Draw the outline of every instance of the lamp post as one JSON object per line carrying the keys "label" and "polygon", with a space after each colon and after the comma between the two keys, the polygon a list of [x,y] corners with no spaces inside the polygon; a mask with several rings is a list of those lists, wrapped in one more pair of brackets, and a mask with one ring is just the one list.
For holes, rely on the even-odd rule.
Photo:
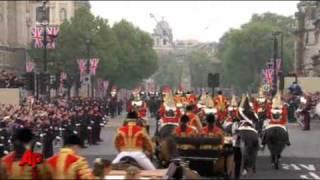
{"label": "lamp post", "polygon": [[[90,39],[87,39],[85,43],[86,43],[87,51],[87,74],[90,76],[88,76],[91,83],[92,83],[92,79],[91,81],[92,78],[90,74],[90,43],[91,43]],[[90,85],[88,82],[87,89],[87,95],[89,98],[90,94]],[[92,87],[92,84],[91,85]]]}
{"label": "lamp post", "polygon": [[48,44],[47,37],[47,27],[49,23],[49,17],[47,4],[47,0],[44,0],[42,5],[41,18],[41,24],[43,28],[44,32],[43,37],[43,44],[44,48],[43,57],[43,67],[44,72],[47,72],[47,42]]}
{"label": "lamp post", "polygon": [[275,96],[277,92],[277,87],[278,89],[277,82],[278,78],[276,77],[278,76],[277,71],[277,66],[278,50],[278,42],[277,35],[281,34],[279,33],[281,32],[275,32],[271,35],[273,35],[273,73],[274,71],[273,76],[273,89],[272,87],[273,91],[272,96]]}

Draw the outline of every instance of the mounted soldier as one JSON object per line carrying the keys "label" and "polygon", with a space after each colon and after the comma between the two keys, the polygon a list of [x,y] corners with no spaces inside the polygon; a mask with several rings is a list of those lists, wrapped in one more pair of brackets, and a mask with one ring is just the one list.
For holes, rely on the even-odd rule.
{"label": "mounted soldier", "polygon": [[182,90],[181,88],[179,89],[178,89],[176,93],[174,99],[175,105],[183,114],[184,110],[186,101],[186,96],[185,98]]}
{"label": "mounted soldier", "polygon": [[109,106],[108,104],[111,116],[111,118],[114,118],[116,114],[118,101],[118,97],[117,97],[118,95],[117,90],[115,86],[113,86],[111,91],[110,93],[110,97]]}
{"label": "mounted soldier", "polygon": [[263,136],[262,143],[263,146],[267,145],[271,155],[271,160],[273,165],[275,169],[279,169],[279,159],[281,158],[281,154],[285,147],[285,145],[290,145],[289,137],[286,125],[288,121],[287,116],[287,107],[283,105],[280,94],[278,92],[274,98],[272,104],[271,115],[271,119],[265,123],[264,132]]}
{"label": "mounted soldier", "polygon": [[258,131],[261,135],[261,133],[263,126],[264,121],[269,118],[270,114],[271,106],[272,103],[270,103],[264,94],[264,92],[262,86],[259,90],[259,92],[258,97],[254,98],[252,104],[253,102],[253,108],[258,117],[259,123],[258,121],[257,128]]}
{"label": "mounted soldier", "polygon": [[155,168],[147,156],[151,157],[153,153],[153,145],[149,136],[146,132],[142,126],[137,123],[138,117],[137,113],[135,111],[128,113],[127,119],[123,126],[119,128],[115,136],[114,144],[116,148],[119,153],[112,163],[115,164],[126,158],[128,159],[132,158],[142,169],[147,170],[154,170]]}
{"label": "mounted soldier", "polygon": [[222,126],[226,134],[232,135],[232,125],[236,120],[240,120],[240,116],[239,112],[238,103],[236,99],[236,96],[233,95],[231,101],[230,106],[228,108],[228,115]]}
{"label": "mounted soldier", "polygon": [[215,98],[214,96],[214,104],[218,111],[218,123],[220,123],[222,125],[227,116],[228,112],[227,111],[228,103],[227,99],[223,94],[221,90],[220,91],[219,89],[218,94]]}
{"label": "mounted soldier", "polygon": [[181,116],[181,112],[180,112],[179,108],[177,108],[176,104],[173,98],[171,93],[168,93],[164,103],[165,112],[161,118],[160,121],[160,128],[168,124],[178,125]]}
{"label": "mounted soldier", "polygon": [[249,98],[247,94],[247,96],[243,95],[242,98],[239,109],[240,121],[235,121],[232,128],[232,133],[234,137],[235,157],[235,166],[236,178],[239,178],[241,167],[241,163],[243,170],[242,175],[246,175],[250,169],[251,169],[254,174],[256,170],[256,161],[257,155],[259,148],[259,143],[258,132],[254,127],[254,122],[256,117],[249,103]]}
{"label": "mounted soldier", "polygon": [[147,103],[142,100],[140,95],[138,91],[137,91],[133,93],[134,98],[131,102],[128,109],[128,112],[136,112],[138,116],[139,120],[143,122],[145,129],[146,127],[147,132],[149,132],[149,124],[146,118],[147,110]]}

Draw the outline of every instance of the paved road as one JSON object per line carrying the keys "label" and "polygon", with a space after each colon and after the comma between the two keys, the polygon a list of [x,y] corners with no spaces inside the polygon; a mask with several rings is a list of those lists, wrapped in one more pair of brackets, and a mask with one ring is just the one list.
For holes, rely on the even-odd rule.
{"label": "paved road", "polygon": [[[268,151],[267,148],[263,152],[259,151],[259,156],[257,160],[257,173],[243,178],[246,179],[320,179],[320,121],[313,122],[311,127],[311,131],[301,131],[297,124],[289,124],[289,130],[291,142],[291,146],[286,148],[283,154],[283,157],[281,161],[281,166],[280,170],[274,170],[272,169]],[[117,127],[119,127],[121,123],[121,119],[114,119],[110,121],[109,125],[104,128],[102,132],[102,138],[105,140],[98,146],[90,146],[89,148],[81,150],[81,153],[87,157],[91,164],[96,157],[101,157],[112,160],[116,156],[116,151],[113,145],[113,137],[115,133]],[[154,121],[151,121],[151,130],[153,133],[155,125]]]}

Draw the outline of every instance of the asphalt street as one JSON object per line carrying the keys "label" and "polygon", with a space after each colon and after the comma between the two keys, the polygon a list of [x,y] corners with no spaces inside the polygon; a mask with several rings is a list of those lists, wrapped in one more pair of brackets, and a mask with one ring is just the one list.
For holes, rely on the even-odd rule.
{"label": "asphalt street", "polygon": [[[297,124],[289,124],[289,131],[291,143],[292,145],[286,148],[282,156],[280,170],[274,170],[271,165],[268,149],[259,152],[259,156],[257,160],[257,170],[256,174],[253,174],[242,177],[244,179],[320,179],[320,121],[319,120],[312,122],[311,131],[302,131]],[[116,118],[111,120],[107,126],[103,130],[101,135],[104,141],[97,146],[89,146],[89,148],[81,150],[81,154],[87,157],[89,162],[91,165],[95,158],[99,157],[111,160],[115,157],[117,153],[113,145],[113,138],[117,128],[121,125],[122,118]],[[152,135],[155,128],[155,120],[150,121]]]}

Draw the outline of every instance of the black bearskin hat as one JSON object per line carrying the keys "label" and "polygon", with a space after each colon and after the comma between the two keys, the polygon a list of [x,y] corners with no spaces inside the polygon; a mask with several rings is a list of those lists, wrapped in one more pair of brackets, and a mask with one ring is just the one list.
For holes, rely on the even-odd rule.
{"label": "black bearskin hat", "polygon": [[206,116],[206,120],[208,123],[209,124],[214,124],[215,122],[215,115],[211,113]]}
{"label": "black bearskin hat", "polygon": [[13,141],[18,141],[22,143],[28,143],[32,141],[34,137],[34,134],[33,134],[31,129],[25,128],[20,128],[22,129],[17,129],[13,135]]}

